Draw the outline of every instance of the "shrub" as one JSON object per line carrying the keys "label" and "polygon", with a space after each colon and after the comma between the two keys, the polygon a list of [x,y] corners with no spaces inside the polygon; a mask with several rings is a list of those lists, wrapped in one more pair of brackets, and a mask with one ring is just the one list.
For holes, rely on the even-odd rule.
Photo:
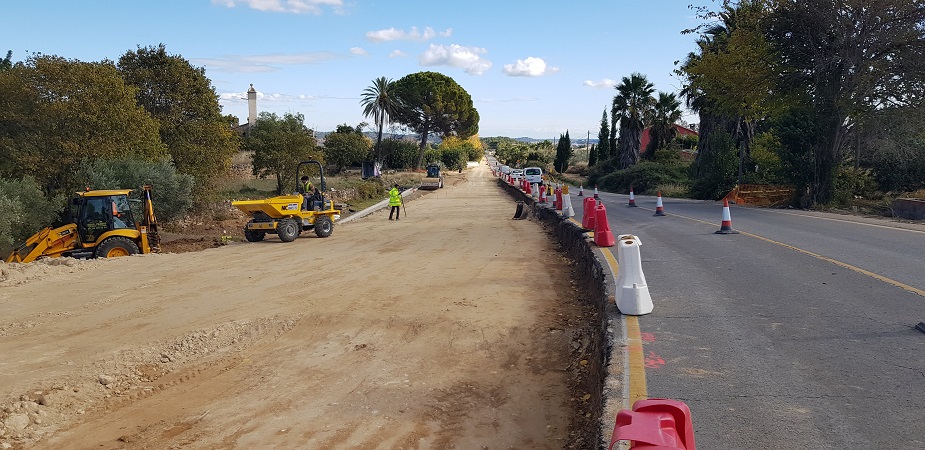
{"label": "shrub", "polygon": [[424,153],[424,157],[422,163],[425,166],[432,163],[437,163],[441,162],[442,158],[442,153],[439,149],[431,148],[427,148]]}
{"label": "shrub", "polygon": [[386,166],[392,169],[403,169],[411,167],[416,160],[419,148],[415,142],[400,140],[389,139],[381,141],[384,162]]}
{"label": "shrub", "polygon": [[153,186],[153,198],[155,211],[159,219],[167,221],[183,217],[193,204],[192,190],[195,179],[190,175],[178,173],[168,157],[154,162],[140,160],[132,158],[100,160],[82,163],[76,179],[85,181],[85,185],[94,189],[137,189],[132,193],[137,195],[142,186],[148,184]]}
{"label": "shrub", "polygon": [[692,173],[697,173],[698,169],[701,175],[694,179],[689,192],[693,198],[715,200],[721,198],[735,186],[737,181],[738,160],[732,139],[727,133],[715,132],[709,137],[711,151],[703,155],[700,160],[691,166]]}
{"label": "shrub", "polygon": [[877,185],[870,169],[859,169],[849,166],[840,166],[837,170],[833,182],[833,192],[832,205],[844,207],[849,205],[857,198],[864,198],[868,199],[875,196],[877,189]]}
{"label": "shrub", "polygon": [[441,161],[444,167],[450,170],[459,170],[466,166],[467,159],[467,155],[461,148],[447,148],[442,151],[441,157]]}
{"label": "shrub", "polygon": [[635,193],[648,194],[655,194],[661,185],[677,185],[686,186],[689,182],[687,175],[687,167],[680,165],[666,165],[648,161],[643,161],[628,169],[613,172],[599,179],[598,184],[601,188],[610,192],[629,192],[630,187],[633,187]]}
{"label": "shrub", "polygon": [[47,196],[43,193],[34,179],[29,177],[19,180],[12,180],[0,179],[0,254],[4,257],[17,245],[21,244],[27,239],[44,227],[61,224],[58,220],[65,210],[66,202],[66,195]]}

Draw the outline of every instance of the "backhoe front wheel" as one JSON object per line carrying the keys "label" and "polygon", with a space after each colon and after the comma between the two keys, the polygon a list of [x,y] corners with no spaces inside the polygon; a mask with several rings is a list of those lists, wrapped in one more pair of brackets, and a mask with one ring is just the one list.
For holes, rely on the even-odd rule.
{"label": "backhoe front wheel", "polygon": [[299,226],[295,220],[287,218],[280,220],[277,226],[277,233],[281,241],[286,242],[294,241],[298,237],[299,231]]}
{"label": "backhoe front wheel", "polygon": [[330,236],[332,233],[334,225],[330,217],[322,215],[315,218],[314,225],[314,229],[316,236],[323,238]]}
{"label": "backhoe front wheel", "polygon": [[128,238],[119,236],[115,236],[107,239],[98,245],[95,252],[96,257],[105,258],[109,258],[134,255],[140,253],[138,246]]}

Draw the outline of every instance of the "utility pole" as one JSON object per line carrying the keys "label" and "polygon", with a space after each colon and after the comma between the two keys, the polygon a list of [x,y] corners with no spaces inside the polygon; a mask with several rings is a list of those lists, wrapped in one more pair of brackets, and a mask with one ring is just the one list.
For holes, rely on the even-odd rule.
{"label": "utility pole", "polygon": [[589,162],[590,160],[590,130],[588,130],[586,141],[586,151],[588,159]]}

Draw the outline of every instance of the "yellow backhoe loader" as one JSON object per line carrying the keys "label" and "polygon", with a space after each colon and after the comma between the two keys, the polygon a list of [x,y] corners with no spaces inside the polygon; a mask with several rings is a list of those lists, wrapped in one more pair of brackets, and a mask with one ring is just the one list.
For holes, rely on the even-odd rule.
{"label": "yellow backhoe loader", "polygon": [[132,190],[90,190],[76,193],[69,203],[68,223],[56,228],[46,227],[28,239],[25,243],[14,250],[5,261],[27,263],[43,257],[60,257],[65,256],[79,258],[103,257],[107,258],[157,252],[161,251],[156,217],[154,213],[150,186],[143,186],[142,217],[136,219],[133,215],[128,197]]}

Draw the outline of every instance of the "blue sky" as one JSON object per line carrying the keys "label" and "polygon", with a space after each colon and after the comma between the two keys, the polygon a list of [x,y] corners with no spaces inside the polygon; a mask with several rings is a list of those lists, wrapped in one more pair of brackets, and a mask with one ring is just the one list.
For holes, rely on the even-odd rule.
{"label": "blue sky", "polygon": [[[0,51],[12,50],[14,63],[35,52],[84,61],[116,60],[128,51],[164,43],[169,54],[181,56],[205,71],[220,98],[223,112],[247,121],[246,91],[251,83],[258,92],[257,111],[303,113],[306,125],[319,131],[329,131],[342,123],[353,125],[365,120],[359,101],[362,91],[381,75],[395,80],[418,71],[436,71],[451,77],[470,93],[481,118],[480,135],[555,139],[568,129],[573,139],[597,134],[601,115],[614,96],[613,83],[634,72],[644,73],[659,91],[678,92],[681,83],[671,72],[675,62],[694,49],[694,36],[679,33],[699,23],[688,4],[709,4],[709,0],[578,0],[568,1],[464,0],[177,0],[143,1],[12,0],[3,3],[4,22],[0,32]],[[696,115],[684,118],[696,123]]]}

